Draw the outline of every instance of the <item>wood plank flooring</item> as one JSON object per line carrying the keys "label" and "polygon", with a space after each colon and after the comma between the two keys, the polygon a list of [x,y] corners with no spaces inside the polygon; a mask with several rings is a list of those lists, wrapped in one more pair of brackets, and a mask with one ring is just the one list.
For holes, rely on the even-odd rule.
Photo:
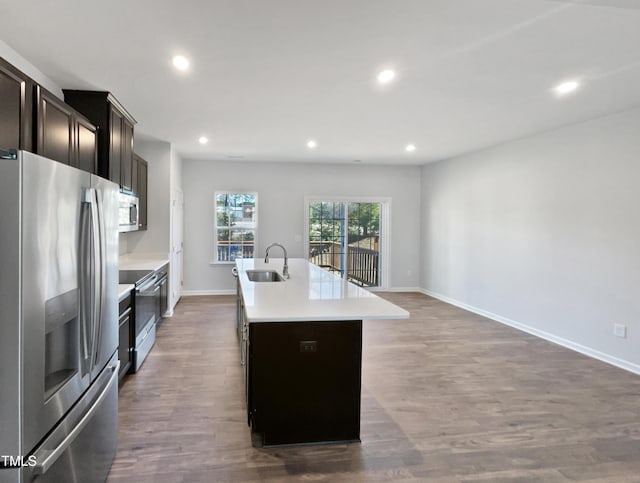
{"label": "wood plank flooring", "polygon": [[235,297],[227,296],[182,298],[172,319],[165,319],[159,329],[156,345],[138,374],[127,378],[121,388],[118,451],[108,482],[185,482],[331,481],[342,482],[376,481],[479,482],[640,482],[640,377],[420,294],[384,293],[384,297],[412,312],[409,321],[364,321],[361,444],[287,447],[265,449],[252,447],[243,399],[244,390],[235,331]]}

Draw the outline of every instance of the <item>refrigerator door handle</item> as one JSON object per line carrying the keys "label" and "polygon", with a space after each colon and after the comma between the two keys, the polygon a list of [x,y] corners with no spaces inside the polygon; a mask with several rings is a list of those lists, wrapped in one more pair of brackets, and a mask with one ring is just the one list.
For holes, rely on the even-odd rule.
{"label": "refrigerator door handle", "polygon": [[55,463],[58,459],[68,448],[91,420],[108,393],[111,386],[118,377],[118,370],[120,363],[118,360],[116,364],[109,367],[112,373],[107,384],[86,413],[82,417],[75,426],[54,449],[50,450],[44,449],[37,450],[34,454],[37,462],[33,469],[33,476],[44,475]]}
{"label": "refrigerator door handle", "polygon": [[98,241],[98,251],[97,258],[99,262],[98,281],[98,285],[96,293],[98,294],[97,304],[96,333],[96,338],[94,364],[98,363],[99,357],[101,340],[102,324],[104,316],[104,303],[106,296],[106,232],[104,216],[104,208],[100,197],[102,193],[95,190],[96,194],[96,198],[98,229],[99,236]]}
{"label": "refrigerator door handle", "polygon": [[91,194],[91,223],[93,246],[93,263],[94,267],[93,276],[92,319],[91,323],[93,336],[91,350],[92,358],[91,360],[93,365],[97,359],[96,355],[98,351],[97,341],[98,337],[98,329],[97,325],[100,317],[101,278],[103,270],[101,262],[101,235],[98,205],[98,201],[97,191],[93,188],[89,190]]}
{"label": "refrigerator door handle", "polygon": [[82,275],[81,277],[79,291],[80,291],[82,343],[83,358],[88,364],[87,370],[91,369],[91,360],[93,335],[91,331],[93,327],[93,308],[92,298],[94,295],[89,291],[93,286],[91,278],[95,269],[93,261],[91,258],[92,254],[91,238],[92,238],[91,228],[93,221],[93,189],[89,188],[84,193],[82,202],[87,205],[88,215],[84,210],[83,205],[83,215],[81,218],[80,271]]}

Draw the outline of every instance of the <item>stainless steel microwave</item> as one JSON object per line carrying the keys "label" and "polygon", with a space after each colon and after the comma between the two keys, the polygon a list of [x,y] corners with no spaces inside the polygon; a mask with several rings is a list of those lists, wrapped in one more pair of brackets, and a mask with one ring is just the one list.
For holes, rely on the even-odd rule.
{"label": "stainless steel microwave", "polygon": [[123,193],[119,193],[119,232],[127,232],[139,230],[139,199],[135,196]]}

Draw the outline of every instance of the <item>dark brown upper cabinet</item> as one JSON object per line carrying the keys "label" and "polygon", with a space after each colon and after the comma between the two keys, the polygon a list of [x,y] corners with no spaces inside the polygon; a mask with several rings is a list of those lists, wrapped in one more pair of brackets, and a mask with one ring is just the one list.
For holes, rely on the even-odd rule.
{"label": "dark brown upper cabinet", "polygon": [[92,173],[96,173],[97,145],[97,129],[92,123],[77,112],[70,106],[40,86],[35,87],[37,129],[36,127],[36,153],[43,156],[84,170]]}
{"label": "dark brown upper cabinet", "polygon": [[132,184],[134,188],[134,194],[139,198],[139,230],[147,230],[147,215],[148,177],[148,162],[135,154],[133,156]]}
{"label": "dark brown upper cabinet", "polygon": [[76,114],[75,118],[75,140],[76,154],[75,165],[80,169],[93,173],[97,173],[97,159],[98,137],[97,128],[85,118]]}
{"label": "dark brown upper cabinet", "polygon": [[65,101],[88,118],[98,129],[98,174],[119,184],[122,191],[133,192],[132,174],[133,166],[133,144],[135,119],[124,108],[110,93],[101,91],[64,90]]}
{"label": "dark brown upper cabinet", "polygon": [[123,117],[119,111],[115,109],[111,109],[109,113],[109,158],[101,164],[108,164],[108,169],[105,169],[105,177],[107,177],[112,181],[117,183],[122,187],[121,181],[122,177],[122,157],[123,147]]}
{"label": "dark brown upper cabinet", "polygon": [[0,151],[8,152],[22,149],[32,151],[33,133],[33,81],[0,57]]}
{"label": "dark brown upper cabinet", "polygon": [[74,134],[73,109],[40,86],[36,86],[37,117],[36,153],[47,158],[67,164],[72,166],[74,154]]}
{"label": "dark brown upper cabinet", "polygon": [[126,118],[123,118],[122,135],[122,148],[121,171],[121,188],[126,191],[133,192],[134,190],[134,186],[132,182],[133,174],[133,134],[134,128],[132,123]]}

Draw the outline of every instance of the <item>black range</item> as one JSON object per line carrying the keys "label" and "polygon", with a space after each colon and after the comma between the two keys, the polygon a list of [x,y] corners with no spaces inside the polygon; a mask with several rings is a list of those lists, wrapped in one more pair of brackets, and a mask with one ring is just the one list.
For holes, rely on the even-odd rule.
{"label": "black range", "polygon": [[155,343],[156,327],[167,307],[167,265],[157,270],[119,270],[119,284],[134,284],[134,305],[135,309],[133,342],[134,340],[132,368],[130,372],[137,372],[148,354]]}

